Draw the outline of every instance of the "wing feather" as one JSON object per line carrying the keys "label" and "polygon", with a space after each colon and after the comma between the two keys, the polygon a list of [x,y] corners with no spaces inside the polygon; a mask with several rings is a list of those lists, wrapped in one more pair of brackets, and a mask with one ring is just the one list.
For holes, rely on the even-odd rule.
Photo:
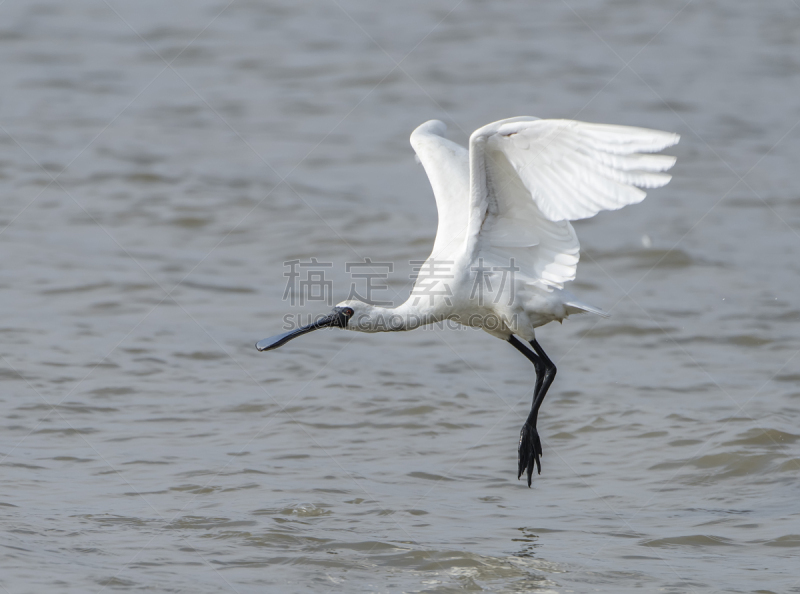
{"label": "wing feather", "polygon": [[437,204],[438,220],[437,233],[432,254],[441,259],[449,259],[449,255],[464,249],[469,221],[469,159],[467,149],[445,138],[446,124],[437,120],[431,120],[416,128],[410,138],[411,144],[424,168],[431,184]]}
{"label": "wing feather", "polygon": [[493,250],[525,262],[531,283],[561,288],[564,282],[574,279],[579,255],[579,242],[569,221],[591,217],[603,210],[613,210],[642,201],[647,194],[640,188],[656,188],[666,185],[672,177],[664,172],[674,165],[675,157],[652,154],[678,142],[678,134],[635,127],[587,123],[569,120],[542,120],[525,117],[499,121],[480,128],[470,138],[469,163],[469,219],[466,240],[467,250]]}

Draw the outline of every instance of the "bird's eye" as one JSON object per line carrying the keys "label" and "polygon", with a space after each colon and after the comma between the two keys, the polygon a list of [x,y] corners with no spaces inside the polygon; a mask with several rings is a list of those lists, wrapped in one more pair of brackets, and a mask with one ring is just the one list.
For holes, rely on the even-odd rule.
{"label": "bird's eye", "polygon": [[343,313],[347,316],[349,317],[353,315],[354,314],[354,310],[352,308],[346,307],[348,308],[344,308]]}

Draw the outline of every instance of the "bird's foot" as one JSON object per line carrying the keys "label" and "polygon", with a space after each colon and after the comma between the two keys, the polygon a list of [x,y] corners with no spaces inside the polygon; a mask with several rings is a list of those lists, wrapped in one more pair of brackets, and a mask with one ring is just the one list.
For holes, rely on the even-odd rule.
{"label": "bird's foot", "polygon": [[526,422],[521,429],[518,450],[518,479],[522,477],[523,473],[527,471],[527,483],[530,488],[532,481],[532,475],[534,462],[537,468],[537,473],[541,474],[541,467],[540,458],[542,455],[542,447],[538,432],[534,424]]}

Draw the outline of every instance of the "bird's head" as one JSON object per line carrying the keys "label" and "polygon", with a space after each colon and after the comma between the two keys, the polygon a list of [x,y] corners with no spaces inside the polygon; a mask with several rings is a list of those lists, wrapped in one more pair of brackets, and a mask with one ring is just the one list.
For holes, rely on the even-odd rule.
{"label": "bird's head", "polygon": [[376,310],[381,309],[367,303],[357,300],[346,300],[337,304],[335,308],[352,312],[348,319],[349,325],[344,327],[351,329],[362,330],[358,325],[364,325],[365,321],[368,325],[368,321],[373,316]]}
{"label": "bird's head", "polygon": [[[256,348],[260,351],[265,351],[275,349],[285,344],[291,340],[301,335],[321,328],[332,327],[346,328],[349,321],[355,313],[354,307],[350,305],[350,300],[334,307],[331,313],[320,318],[309,324],[293,330],[261,340],[256,344]],[[351,302],[356,304],[360,302]]]}
{"label": "bird's head", "polygon": [[352,312],[348,319],[347,329],[365,333],[370,333],[405,330],[409,328],[409,321],[405,314],[405,310],[401,308],[389,308],[356,300],[346,300],[337,305],[338,309]]}

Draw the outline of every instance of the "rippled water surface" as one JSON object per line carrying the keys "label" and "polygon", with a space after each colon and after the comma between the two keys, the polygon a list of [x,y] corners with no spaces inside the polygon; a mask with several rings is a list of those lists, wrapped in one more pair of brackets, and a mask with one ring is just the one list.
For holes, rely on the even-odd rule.
{"label": "rippled water surface", "polygon": [[[4,315],[0,327],[0,524],[3,528],[0,586],[8,593],[133,591],[176,592],[799,592],[800,540],[800,183],[800,7],[791,2],[472,1],[156,2],[6,0],[0,4],[0,298]],[[534,369],[513,348],[479,331],[440,329],[391,336],[322,331],[272,353],[256,353],[252,343],[281,329],[283,314],[327,311],[317,301],[293,308],[284,300],[286,260],[328,261],[335,302],[348,297],[347,262],[394,262],[385,298],[401,302],[409,292],[410,261],[427,257],[437,223],[429,182],[407,143],[410,131],[428,118],[441,118],[460,143],[482,123],[521,114],[647,126],[681,133],[673,182],[641,204],[576,224],[584,248],[574,293],[614,314],[610,320],[582,316],[539,330],[538,339],[560,368],[542,412],[543,472],[529,489],[515,477],[517,435],[530,405]]]}

